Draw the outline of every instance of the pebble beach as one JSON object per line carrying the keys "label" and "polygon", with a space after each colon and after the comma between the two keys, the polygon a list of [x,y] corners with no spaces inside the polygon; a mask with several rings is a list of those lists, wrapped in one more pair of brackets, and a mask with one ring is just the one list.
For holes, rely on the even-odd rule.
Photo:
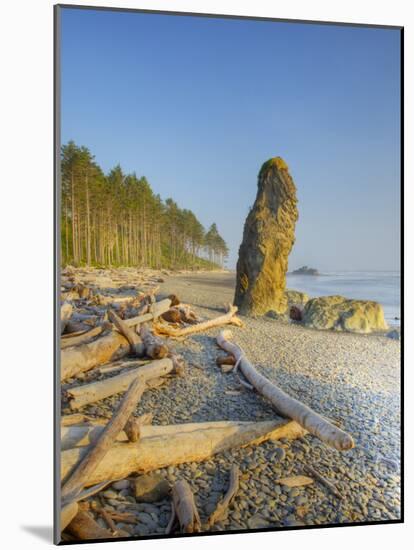
{"label": "pebble beach", "polygon": [[[290,395],[305,403],[352,435],[356,447],[344,453],[328,447],[311,435],[292,441],[282,439],[219,454],[202,463],[188,463],[154,471],[171,483],[180,479],[187,480],[193,491],[201,519],[205,521],[227,489],[230,466],[237,463],[241,473],[240,488],[229,510],[228,517],[214,526],[212,530],[223,531],[400,520],[400,342],[381,335],[365,335],[307,329],[295,323],[266,317],[252,318],[240,316],[245,327],[231,327],[233,338],[260,372]],[[275,418],[275,409],[258,394],[241,385],[238,376],[232,373],[224,374],[215,362],[220,353],[215,340],[220,328],[187,337],[184,341],[171,340],[171,344],[187,361],[185,377],[172,377],[166,384],[144,393],[135,413],[153,412],[155,424],[225,420],[270,420]],[[209,273],[169,275],[159,289],[161,293],[175,293],[204,320],[221,315],[225,303],[232,302],[234,294],[234,273]],[[151,504],[137,501],[129,483],[120,482],[108,487],[99,497],[105,498],[108,509],[136,514],[135,525],[120,523],[116,526],[134,536],[163,535],[171,513],[170,498]],[[279,484],[278,479],[305,474],[307,464],[335,485],[342,498],[337,497],[317,481],[307,486],[289,487]],[[78,411],[93,416],[110,416],[122,396],[117,395]],[[105,525],[101,517],[96,520]]]}

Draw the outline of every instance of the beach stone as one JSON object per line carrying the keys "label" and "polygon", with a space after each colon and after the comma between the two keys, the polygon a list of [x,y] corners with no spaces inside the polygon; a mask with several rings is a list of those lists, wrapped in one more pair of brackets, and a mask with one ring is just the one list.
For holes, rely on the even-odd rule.
{"label": "beach stone", "polygon": [[150,530],[155,529],[158,525],[150,515],[146,513],[140,513],[138,517],[138,520],[146,525]]}
{"label": "beach stone", "polygon": [[112,488],[118,491],[121,491],[129,488],[130,484],[129,480],[122,480],[114,482],[111,486]]}
{"label": "beach stone", "polygon": [[342,296],[337,295],[333,296],[325,296],[309,300],[305,306],[303,316],[303,321],[305,325],[311,328],[326,330],[329,329],[359,333],[369,333],[373,331],[383,331],[388,329],[384,316],[383,308],[379,303],[372,301],[356,300],[348,299]]}
{"label": "beach stone", "polygon": [[248,527],[251,529],[255,529],[264,528],[269,526],[269,522],[259,515],[254,515],[247,520]]}
{"label": "beach stone", "polygon": [[161,474],[154,474],[150,475],[140,475],[135,481],[135,497],[137,501],[147,503],[157,502],[167,497],[170,491],[170,486],[167,480]]}
{"label": "beach stone", "polygon": [[281,447],[276,447],[273,453],[272,460],[276,460],[280,462],[284,460],[286,456],[286,454],[285,450]]}
{"label": "beach stone", "polygon": [[236,288],[234,302],[242,314],[264,315],[271,310],[281,315],[287,311],[288,301],[285,291],[288,257],[295,239],[294,235],[295,227],[298,216],[296,192],[296,187],[289,173],[287,165],[280,156],[269,160],[263,164],[258,177],[258,189],[255,202],[245,221],[242,243],[240,247],[237,268]]}
{"label": "beach stone", "polygon": [[400,331],[397,330],[397,329],[393,329],[395,330],[392,330],[387,333],[387,337],[391,339],[398,340],[400,340]]}
{"label": "beach stone", "polygon": [[142,524],[137,526],[134,529],[134,534],[140,536],[144,536],[149,534],[150,532],[150,528],[149,530],[148,526]]}

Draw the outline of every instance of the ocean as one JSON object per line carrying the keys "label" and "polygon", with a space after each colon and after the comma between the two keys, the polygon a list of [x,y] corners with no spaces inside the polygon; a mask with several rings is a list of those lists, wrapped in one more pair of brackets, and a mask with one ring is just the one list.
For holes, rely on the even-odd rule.
{"label": "ocean", "polygon": [[305,292],[311,297],[315,297],[327,295],[341,295],[349,298],[369,300],[373,300],[382,304],[386,321],[390,325],[400,325],[401,310],[400,309],[400,272],[354,272],[324,272],[317,276],[303,275],[293,275],[288,273],[287,278],[287,288]]}

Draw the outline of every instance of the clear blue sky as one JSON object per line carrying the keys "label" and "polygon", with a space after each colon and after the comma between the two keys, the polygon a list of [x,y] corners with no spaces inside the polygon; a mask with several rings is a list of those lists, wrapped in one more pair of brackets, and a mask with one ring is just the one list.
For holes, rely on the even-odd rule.
{"label": "clear blue sky", "polygon": [[191,209],[207,228],[214,220],[230,248],[229,267],[235,266],[245,218],[256,194],[258,170],[269,157],[283,156],[298,188],[299,210],[295,245],[289,260],[289,269],[308,264],[323,270],[399,270],[400,230],[400,59],[398,30],[173,16],[120,12],[62,9],[62,143],[72,139],[79,145],[88,146],[105,172],[119,162],[124,170],[146,176],[156,193],[174,198],[180,206]]}

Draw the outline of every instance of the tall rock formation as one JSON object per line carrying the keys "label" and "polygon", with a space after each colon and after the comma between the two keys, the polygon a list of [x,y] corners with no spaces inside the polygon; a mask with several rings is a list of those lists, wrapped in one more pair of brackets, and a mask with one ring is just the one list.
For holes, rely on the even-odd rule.
{"label": "tall rock formation", "polygon": [[247,217],[244,228],[243,240],[239,250],[239,257],[237,265],[237,276],[235,297],[234,302],[242,314],[266,314],[270,309],[280,314],[287,311],[287,299],[285,292],[288,257],[295,240],[294,234],[295,224],[298,218],[296,187],[288,171],[288,166],[280,156],[269,160],[263,164],[258,177],[258,190],[255,202]]}

